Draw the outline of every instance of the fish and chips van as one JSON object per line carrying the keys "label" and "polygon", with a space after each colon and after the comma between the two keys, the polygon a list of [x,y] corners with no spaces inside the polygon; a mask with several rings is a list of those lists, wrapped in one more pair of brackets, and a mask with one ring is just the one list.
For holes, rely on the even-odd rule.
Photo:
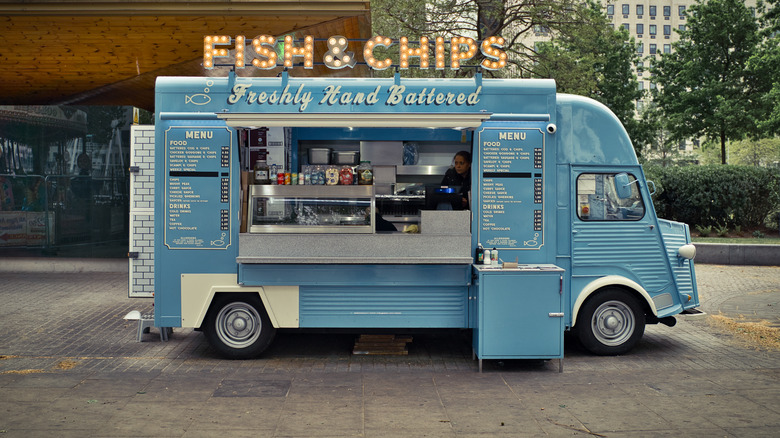
{"label": "fish and chips van", "polygon": [[[433,328],[472,329],[474,354],[481,364],[482,359],[563,359],[563,333],[571,329],[585,348],[596,354],[623,354],[635,347],[648,323],[673,325],[676,314],[695,312],[698,302],[689,226],[657,218],[651,192],[625,129],[608,107],[588,98],[558,93],[553,80],[487,79],[480,74],[458,79],[293,77],[286,70],[277,77],[160,77],[157,81],[153,156],[153,256],[154,326],[162,328],[186,327],[202,330],[211,346],[226,358],[252,358],[264,353],[278,329],[338,329],[404,331]],[[442,178],[459,150],[471,154],[470,190],[441,185]]]}

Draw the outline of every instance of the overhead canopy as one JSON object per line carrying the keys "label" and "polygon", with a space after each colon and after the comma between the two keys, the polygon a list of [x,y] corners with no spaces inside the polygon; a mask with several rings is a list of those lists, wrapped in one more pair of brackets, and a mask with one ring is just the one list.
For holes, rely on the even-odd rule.
{"label": "overhead canopy", "polygon": [[[202,64],[204,35],[246,36],[250,38],[260,34],[280,36],[291,33],[319,36],[342,35],[352,40],[367,39],[370,33],[369,0],[210,0],[179,1],[107,0],[82,1],[68,0],[28,2],[12,0],[0,0],[0,65],[0,105],[130,105],[154,111],[154,87],[157,76],[227,76],[227,70],[204,70]],[[362,71],[325,71],[315,68],[304,74],[321,75],[363,75]],[[246,69],[238,75],[275,76],[278,70],[262,71]]]}
{"label": "overhead canopy", "polygon": [[490,118],[490,113],[481,112],[479,113],[350,113],[346,114],[338,113],[233,113],[217,114],[218,118],[224,120],[228,126],[236,128],[245,127],[329,127],[416,128],[444,128],[463,129],[479,127],[486,120]]}

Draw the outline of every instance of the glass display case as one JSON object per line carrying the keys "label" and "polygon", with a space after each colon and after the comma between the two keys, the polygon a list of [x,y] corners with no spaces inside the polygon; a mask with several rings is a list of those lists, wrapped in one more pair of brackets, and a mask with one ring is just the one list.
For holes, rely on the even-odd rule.
{"label": "glass display case", "polygon": [[375,228],[374,211],[375,204],[373,186],[345,185],[251,185],[250,189],[247,216],[249,233],[373,233]]}

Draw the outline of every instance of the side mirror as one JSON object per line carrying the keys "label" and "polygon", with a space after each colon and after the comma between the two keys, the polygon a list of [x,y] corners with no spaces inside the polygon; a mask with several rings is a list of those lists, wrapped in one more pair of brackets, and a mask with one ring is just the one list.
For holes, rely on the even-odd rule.
{"label": "side mirror", "polygon": [[620,173],[615,175],[614,179],[616,192],[617,196],[621,199],[626,199],[631,198],[631,185],[632,183],[626,173]]}

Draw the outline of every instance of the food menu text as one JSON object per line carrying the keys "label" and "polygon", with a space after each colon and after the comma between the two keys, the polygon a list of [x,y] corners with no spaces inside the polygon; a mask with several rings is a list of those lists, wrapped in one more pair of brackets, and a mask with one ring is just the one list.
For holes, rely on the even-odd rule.
{"label": "food menu text", "polygon": [[544,178],[543,173],[544,135],[541,129],[497,128],[486,128],[479,132],[480,162],[480,173],[478,195],[478,212],[479,216],[478,239],[485,247],[503,249],[540,249],[544,243],[543,222]]}
{"label": "food menu text", "polygon": [[165,140],[166,185],[165,190],[165,223],[164,230],[166,246],[171,249],[226,249],[230,244],[231,207],[230,203],[231,153],[232,134],[227,128],[209,127],[171,127],[166,131]]}

